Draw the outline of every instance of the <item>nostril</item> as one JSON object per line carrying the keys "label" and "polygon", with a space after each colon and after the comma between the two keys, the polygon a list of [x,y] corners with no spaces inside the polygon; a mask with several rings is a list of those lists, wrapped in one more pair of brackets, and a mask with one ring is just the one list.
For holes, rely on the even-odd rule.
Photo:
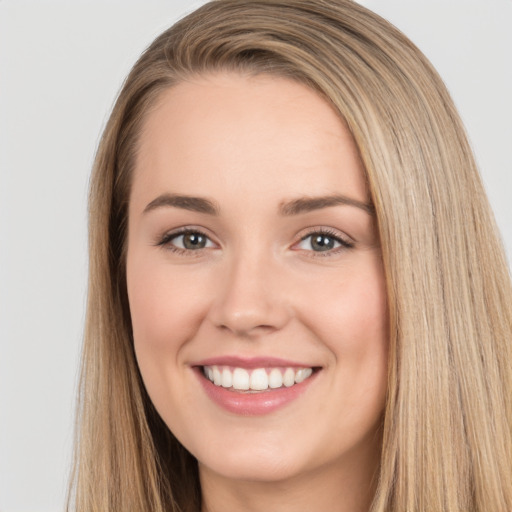
{"label": "nostril", "polygon": [[277,327],[270,325],[254,325],[250,324],[246,325],[229,325],[223,324],[218,327],[224,331],[228,331],[240,338],[248,338],[271,334],[277,330]]}
{"label": "nostril", "polygon": [[219,274],[218,279],[217,293],[210,306],[209,317],[213,324],[220,329],[231,332],[240,337],[267,334],[282,327],[287,323],[289,306],[284,292],[285,287],[279,285],[275,277],[275,272],[267,272],[271,265],[261,253],[257,259],[255,255],[243,255],[239,254],[235,260],[229,262],[229,268],[227,267]]}

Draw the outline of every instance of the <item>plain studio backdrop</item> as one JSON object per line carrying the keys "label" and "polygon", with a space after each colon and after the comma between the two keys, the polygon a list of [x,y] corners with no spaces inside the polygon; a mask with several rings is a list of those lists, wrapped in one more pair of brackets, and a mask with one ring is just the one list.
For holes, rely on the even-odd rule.
{"label": "plain studio backdrop", "polygon": [[[86,227],[86,204],[88,177],[98,139],[122,81],[141,51],[166,27],[204,2],[185,0],[94,1],[0,0],[0,512],[55,512],[62,510],[71,456],[77,372],[85,309],[87,260]],[[510,262],[512,253],[512,30],[512,0],[368,0],[360,2],[381,14],[407,34],[433,62],[453,95],[468,131],[504,239]]]}

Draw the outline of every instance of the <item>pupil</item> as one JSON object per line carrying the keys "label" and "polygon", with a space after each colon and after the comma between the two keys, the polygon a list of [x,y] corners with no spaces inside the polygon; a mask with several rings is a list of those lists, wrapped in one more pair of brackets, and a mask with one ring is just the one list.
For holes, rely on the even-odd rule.
{"label": "pupil", "polygon": [[321,251],[325,251],[333,248],[335,243],[333,238],[326,236],[322,235],[318,235],[312,238],[312,247],[314,250]]}
{"label": "pupil", "polygon": [[188,233],[183,236],[183,244],[185,248],[190,249],[195,249],[204,248],[206,243],[206,239],[203,235],[196,233]]}

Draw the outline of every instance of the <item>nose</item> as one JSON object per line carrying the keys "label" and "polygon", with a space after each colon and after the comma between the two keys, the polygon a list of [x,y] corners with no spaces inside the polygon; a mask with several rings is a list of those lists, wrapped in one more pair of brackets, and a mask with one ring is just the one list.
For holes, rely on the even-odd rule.
{"label": "nose", "polygon": [[284,327],[291,317],[291,309],[290,304],[286,297],[285,279],[283,273],[276,263],[260,255],[246,256],[242,255],[234,261],[225,264],[225,268],[219,275],[220,286],[210,309],[210,318],[216,327],[230,332],[239,337],[253,337],[274,332]]}

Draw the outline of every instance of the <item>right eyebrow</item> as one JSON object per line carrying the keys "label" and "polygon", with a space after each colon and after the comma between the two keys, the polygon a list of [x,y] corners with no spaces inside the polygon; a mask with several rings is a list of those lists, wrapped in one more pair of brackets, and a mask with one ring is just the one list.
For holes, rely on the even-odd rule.
{"label": "right eyebrow", "polygon": [[205,198],[174,194],[162,194],[150,202],[144,209],[143,214],[156,209],[164,207],[171,207],[183,209],[216,216],[219,216],[219,207],[212,201]]}

